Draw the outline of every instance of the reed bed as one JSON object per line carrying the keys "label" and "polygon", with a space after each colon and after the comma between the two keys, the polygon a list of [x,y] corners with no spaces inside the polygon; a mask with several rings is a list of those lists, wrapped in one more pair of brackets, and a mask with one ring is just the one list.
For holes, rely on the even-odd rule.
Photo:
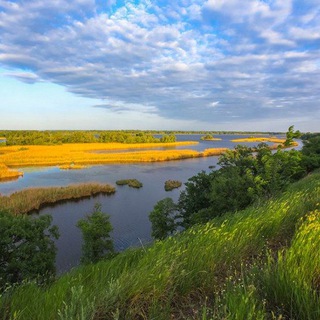
{"label": "reed bed", "polygon": [[319,307],[319,221],[318,214],[320,199],[320,174],[314,174],[295,184],[285,193],[277,198],[234,214],[230,214],[217,218],[202,226],[196,226],[176,236],[157,242],[150,247],[126,251],[111,260],[78,268],[60,278],[50,287],[43,289],[32,283],[28,283],[4,294],[0,299],[0,314],[3,318],[26,319],[200,319],[249,319],[253,320],[282,319],[305,319],[316,320],[320,318]]}
{"label": "reed bed", "polygon": [[23,172],[22,172],[15,170],[9,169],[5,164],[1,163],[0,164],[0,181],[3,180],[7,180],[16,179],[20,177],[21,176],[23,176]]}
{"label": "reed bed", "polygon": [[32,188],[25,189],[14,193],[8,196],[0,195],[0,208],[5,209],[15,214],[26,214],[39,209],[45,206],[68,200],[76,200],[100,194],[112,194],[115,192],[115,188],[109,184],[89,183],[83,184],[76,184],[63,187],[54,187]]}
{"label": "reed bed", "polygon": [[230,141],[235,142],[272,142],[282,144],[287,140],[285,139],[283,139],[271,137],[247,137],[249,138],[245,138],[233,139]]}
{"label": "reed bed", "polygon": [[[185,149],[181,150],[144,150],[149,146],[159,147],[159,145],[167,146],[186,145],[193,142],[175,142],[177,143],[155,144],[132,144],[128,145],[113,143],[109,144],[69,144],[58,146],[24,146],[23,148],[15,146],[2,148],[4,153],[0,159],[8,166],[13,167],[17,166],[21,167],[26,166],[60,166],[79,165],[98,164],[119,163],[142,162],[151,162],[177,160],[207,156],[220,155],[226,148],[208,149],[203,152],[199,152],[192,150]],[[122,149],[127,147],[136,149],[139,148],[145,148],[143,150],[129,152],[95,153],[92,151],[111,150]]]}

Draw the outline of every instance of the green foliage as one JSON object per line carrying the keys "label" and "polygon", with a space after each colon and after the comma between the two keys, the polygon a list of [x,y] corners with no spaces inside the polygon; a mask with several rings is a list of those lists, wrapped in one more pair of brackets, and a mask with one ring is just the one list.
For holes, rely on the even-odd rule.
{"label": "green foliage", "polygon": [[320,168],[320,134],[316,135],[312,135],[306,140],[303,141],[304,145],[302,149],[303,164],[307,171],[308,172],[310,172],[318,168]]}
{"label": "green foliage", "polygon": [[214,137],[210,134],[208,134],[206,135],[201,137],[200,140],[212,140],[213,138]]}
{"label": "green foliage", "polygon": [[174,134],[170,134],[168,135],[164,135],[160,138],[160,142],[165,143],[175,142],[176,140],[176,138]]}
{"label": "green foliage", "polygon": [[212,172],[208,174],[204,171],[202,171],[194,176],[188,179],[188,182],[184,184],[186,186],[185,190],[181,192],[178,203],[178,208],[180,213],[181,221],[181,225],[185,228],[187,228],[194,224],[193,218],[193,214],[199,211],[199,210],[209,208],[210,204],[209,200],[209,196],[211,184],[212,177],[216,175],[216,173]]}
{"label": "green foliage", "polygon": [[166,198],[159,201],[149,215],[149,219],[152,224],[152,238],[161,240],[164,239],[168,236],[173,234],[176,229],[175,219],[176,209],[176,205],[171,198]]}
{"label": "green foliage", "polygon": [[112,239],[110,237],[110,233],[113,229],[111,224],[109,220],[111,216],[104,214],[101,210],[101,204],[97,203],[94,208],[94,211],[84,219],[79,220],[77,226],[81,229],[83,236],[82,256],[81,261],[83,263],[94,263],[104,258],[108,258],[114,255],[114,248]]}
{"label": "green foliage", "polygon": [[295,150],[286,151],[278,150],[273,154],[266,144],[260,144],[255,149],[244,146],[238,146],[233,150],[229,150],[221,156],[218,163],[220,169],[207,174],[203,172],[188,180],[185,191],[181,193],[179,200],[179,205],[181,224],[183,227],[187,228],[196,223],[202,223],[228,212],[241,210],[256,201],[260,201],[276,194],[282,190],[289,184],[301,178],[305,173],[301,163],[302,156],[300,152]]}
{"label": "green foliage", "polygon": [[[47,131],[25,130],[13,131],[15,130],[9,130],[5,131],[0,131],[0,137],[4,137],[6,139],[4,144],[9,145],[52,145],[70,143],[88,143],[101,142],[106,143],[110,142],[125,143],[147,143],[170,142],[176,142],[175,134],[164,134],[160,139],[153,136],[156,132],[134,131],[126,131],[122,130],[116,131],[86,131],[82,130],[72,131]],[[2,144],[0,140],[0,145]]]}
{"label": "green foliage", "polygon": [[301,137],[301,134],[299,130],[295,131],[294,132],[294,127],[293,125],[289,127],[287,132],[286,135],[286,140],[283,145],[287,147],[293,144],[293,139],[297,139]]}
{"label": "green foliage", "polygon": [[35,279],[41,282],[45,281],[55,275],[55,262],[56,248],[53,240],[58,238],[58,231],[56,226],[51,227],[52,217],[47,215],[36,218],[31,218],[27,216],[17,215],[13,215],[5,211],[0,211],[0,289],[3,289],[5,286],[20,283],[25,280]]}

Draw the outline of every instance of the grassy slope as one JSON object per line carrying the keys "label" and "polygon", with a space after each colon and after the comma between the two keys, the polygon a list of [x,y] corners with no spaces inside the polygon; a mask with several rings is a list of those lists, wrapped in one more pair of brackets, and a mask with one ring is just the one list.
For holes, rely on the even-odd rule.
{"label": "grassy slope", "polygon": [[227,215],[204,225],[195,227],[179,235],[154,244],[150,248],[125,251],[112,260],[76,269],[60,278],[50,287],[45,290],[39,289],[35,284],[27,284],[5,294],[0,301],[0,315],[10,311],[11,317],[18,319],[202,319],[281,319],[320,319],[320,301],[319,297],[320,281],[320,203],[320,174],[314,174],[295,184],[284,194],[257,207],[253,207],[233,215]]}

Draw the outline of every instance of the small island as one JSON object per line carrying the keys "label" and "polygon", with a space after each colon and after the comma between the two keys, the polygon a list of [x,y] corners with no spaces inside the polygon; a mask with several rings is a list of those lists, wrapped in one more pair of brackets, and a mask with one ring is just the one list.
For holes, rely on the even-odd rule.
{"label": "small island", "polygon": [[135,188],[140,188],[144,185],[141,182],[136,179],[125,179],[121,180],[118,180],[117,179],[116,184],[120,186],[127,185],[130,187]]}
{"label": "small island", "polygon": [[208,134],[206,135],[201,137],[200,140],[205,141],[218,141],[223,139],[220,138],[216,138],[211,135],[212,134]]}
{"label": "small island", "polygon": [[170,191],[176,188],[177,188],[181,187],[182,183],[181,181],[175,180],[169,180],[165,181],[165,187],[164,185],[165,191]]}

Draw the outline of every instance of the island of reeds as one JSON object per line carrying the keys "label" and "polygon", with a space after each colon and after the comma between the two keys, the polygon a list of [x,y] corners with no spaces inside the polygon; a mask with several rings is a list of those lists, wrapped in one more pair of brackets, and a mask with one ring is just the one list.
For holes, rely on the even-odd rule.
{"label": "island of reeds", "polygon": [[165,191],[172,191],[174,189],[178,188],[182,186],[182,182],[177,180],[169,180],[165,181],[164,187]]}
{"label": "island of reeds", "polygon": [[49,187],[29,188],[18,191],[7,196],[5,195],[0,195],[0,210],[7,210],[15,214],[26,214],[44,207],[50,205],[69,200],[78,200],[101,194],[112,194],[116,191],[114,187],[108,184],[92,183],[83,183],[81,184],[75,184],[63,187]]}
{"label": "island of reeds", "polygon": [[142,187],[143,187],[143,183],[136,179],[121,179],[123,180],[118,180],[117,179],[116,184],[120,186],[127,185],[132,188],[136,188],[138,189]]}

